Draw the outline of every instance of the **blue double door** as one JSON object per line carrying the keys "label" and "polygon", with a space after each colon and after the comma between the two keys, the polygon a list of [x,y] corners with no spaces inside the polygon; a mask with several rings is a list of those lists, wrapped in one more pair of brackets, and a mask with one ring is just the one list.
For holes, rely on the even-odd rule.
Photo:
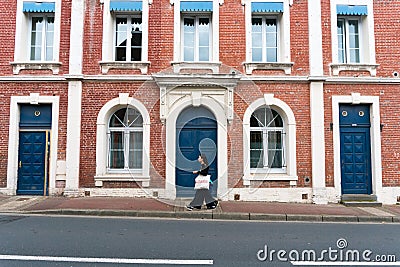
{"label": "blue double door", "polygon": [[340,105],[340,140],[341,162],[341,172],[342,194],[372,194],[371,161],[371,150],[370,127],[370,109],[369,105]]}
{"label": "blue double door", "polygon": [[176,163],[175,171],[176,175],[175,179],[176,187],[176,197],[193,197],[195,192],[194,189],[194,180],[197,175],[192,173],[195,170],[200,170],[200,164],[197,160],[200,154],[205,154],[209,162],[209,173],[213,182],[211,189],[211,193],[215,196],[217,192],[218,183],[217,158],[217,123],[212,113],[207,109],[203,107],[193,107],[183,111],[177,119],[176,136]]}

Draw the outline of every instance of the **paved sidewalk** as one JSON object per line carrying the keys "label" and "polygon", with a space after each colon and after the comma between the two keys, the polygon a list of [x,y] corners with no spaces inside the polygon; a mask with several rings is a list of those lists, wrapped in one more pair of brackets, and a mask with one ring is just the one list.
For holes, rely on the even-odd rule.
{"label": "paved sidewalk", "polygon": [[260,202],[226,201],[220,203],[216,210],[203,210],[185,211],[185,205],[191,200],[183,199],[171,200],[148,198],[106,197],[86,197],[76,198],[29,196],[8,196],[0,195],[0,213],[45,214],[111,216],[152,217],[177,218],[216,219],[237,220],[293,221],[338,222],[388,222],[400,223],[400,205],[385,206],[377,208],[348,207],[338,204],[318,205],[310,204],[288,203]]}

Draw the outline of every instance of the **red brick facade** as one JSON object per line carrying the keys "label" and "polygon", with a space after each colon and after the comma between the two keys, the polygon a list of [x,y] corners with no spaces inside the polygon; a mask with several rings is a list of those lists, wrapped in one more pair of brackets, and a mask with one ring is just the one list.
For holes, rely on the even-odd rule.
{"label": "red brick facade", "polygon": [[[0,6],[2,30],[0,34],[0,91],[1,95],[0,110],[3,114],[0,120],[3,132],[0,142],[0,189],[9,187],[7,181],[13,172],[9,165],[9,135],[10,115],[11,96],[28,96],[32,93],[37,93],[41,96],[59,96],[57,161],[65,161],[67,152],[67,135],[68,107],[74,99],[68,99],[69,82],[79,80],[82,85],[79,173],[79,188],[96,188],[96,149],[97,119],[100,111],[108,102],[124,93],[141,102],[146,108],[150,117],[150,189],[162,189],[166,187],[167,166],[166,155],[166,126],[160,118],[160,88],[152,77],[159,73],[172,73],[171,64],[174,59],[174,7],[169,0],[155,0],[149,5],[148,36],[148,60],[150,64],[146,75],[135,69],[112,69],[106,74],[102,73],[100,64],[102,60],[104,4],[93,0],[84,0],[82,76],[77,78],[68,77],[70,70],[70,38],[79,38],[71,28],[72,2],[80,0],[61,0],[61,20],[59,61],[61,65],[57,75],[48,70],[22,70],[17,74],[13,74],[13,67],[9,63],[14,61],[17,12],[17,1],[1,1]],[[227,188],[300,188],[313,189],[313,170],[312,153],[311,92],[310,65],[309,37],[308,2],[304,0],[284,1],[290,4],[290,60],[293,64],[290,75],[280,70],[256,70],[250,75],[245,75],[246,43],[245,7],[240,0],[226,0],[219,3],[219,60],[222,65],[220,69],[221,75],[228,75],[231,69],[237,70],[242,76],[234,90],[233,102],[234,108],[234,118],[227,126]],[[325,183],[327,188],[335,188],[334,143],[332,96],[351,96],[353,92],[365,96],[379,96],[379,109],[381,129],[381,182],[383,187],[400,187],[400,167],[398,162],[400,157],[400,135],[396,130],[400,125],[399,98],[400,74],[400,37],[398,33],[400,8],[398,1],[373,1],[373,14],[367,14],[374,19],[375,60],[378,65],[375,76],[366,70],[340,72],[339,76],[333,76],[330,65],[332,61],[332,36],[331,25],[331,0],[321,0],[321,13],[323,78],[319,78],[323,85],[325,159],[321,159],[325,164]],[[248,106],[258,99],[263,98],[266,93],[288,105],[295,116],[296,146],[296,180],[295,185],[287,180],[254,180],[249,187],[243,183],[244,168],[243,149],[243,119]],[[141,181],[104,181],[101,188],[141,188]],[[65,187],[62,178],[56,187]],[[58,165],[53,161],[53,169]],[[15,193],[12,189],[6,193]]]}

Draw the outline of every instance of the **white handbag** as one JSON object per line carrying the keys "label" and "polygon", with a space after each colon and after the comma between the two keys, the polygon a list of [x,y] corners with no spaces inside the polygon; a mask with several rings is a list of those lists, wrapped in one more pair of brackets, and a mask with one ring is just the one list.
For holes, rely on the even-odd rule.
{"label": "white handbag", "polygon": [[205,175],[207,176],[199,175],[198,175],[195,180],[195,185],[194,189],[209,189],[209,187],[210,179],[211,175]]}

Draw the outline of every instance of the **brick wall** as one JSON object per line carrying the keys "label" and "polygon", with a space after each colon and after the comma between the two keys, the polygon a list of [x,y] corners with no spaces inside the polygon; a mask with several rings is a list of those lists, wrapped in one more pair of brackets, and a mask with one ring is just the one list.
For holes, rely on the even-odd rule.
{"label": "brick wall", "polygon": [[66,126],[67,104],[67,83],[41,83],[37,82],[31,83],[0,83],[0,112],[5,115],[0,117],[0,124],[2,127],[2,134],[0,138],[0,187],[6,187],[7,181],[7,169],[9,132],[9,120],[11,96],[27,96],[31,93],[40,93],[41,96],[60,96],[59,125],[57,155],[57,159],[65,160],[66,138]]}

